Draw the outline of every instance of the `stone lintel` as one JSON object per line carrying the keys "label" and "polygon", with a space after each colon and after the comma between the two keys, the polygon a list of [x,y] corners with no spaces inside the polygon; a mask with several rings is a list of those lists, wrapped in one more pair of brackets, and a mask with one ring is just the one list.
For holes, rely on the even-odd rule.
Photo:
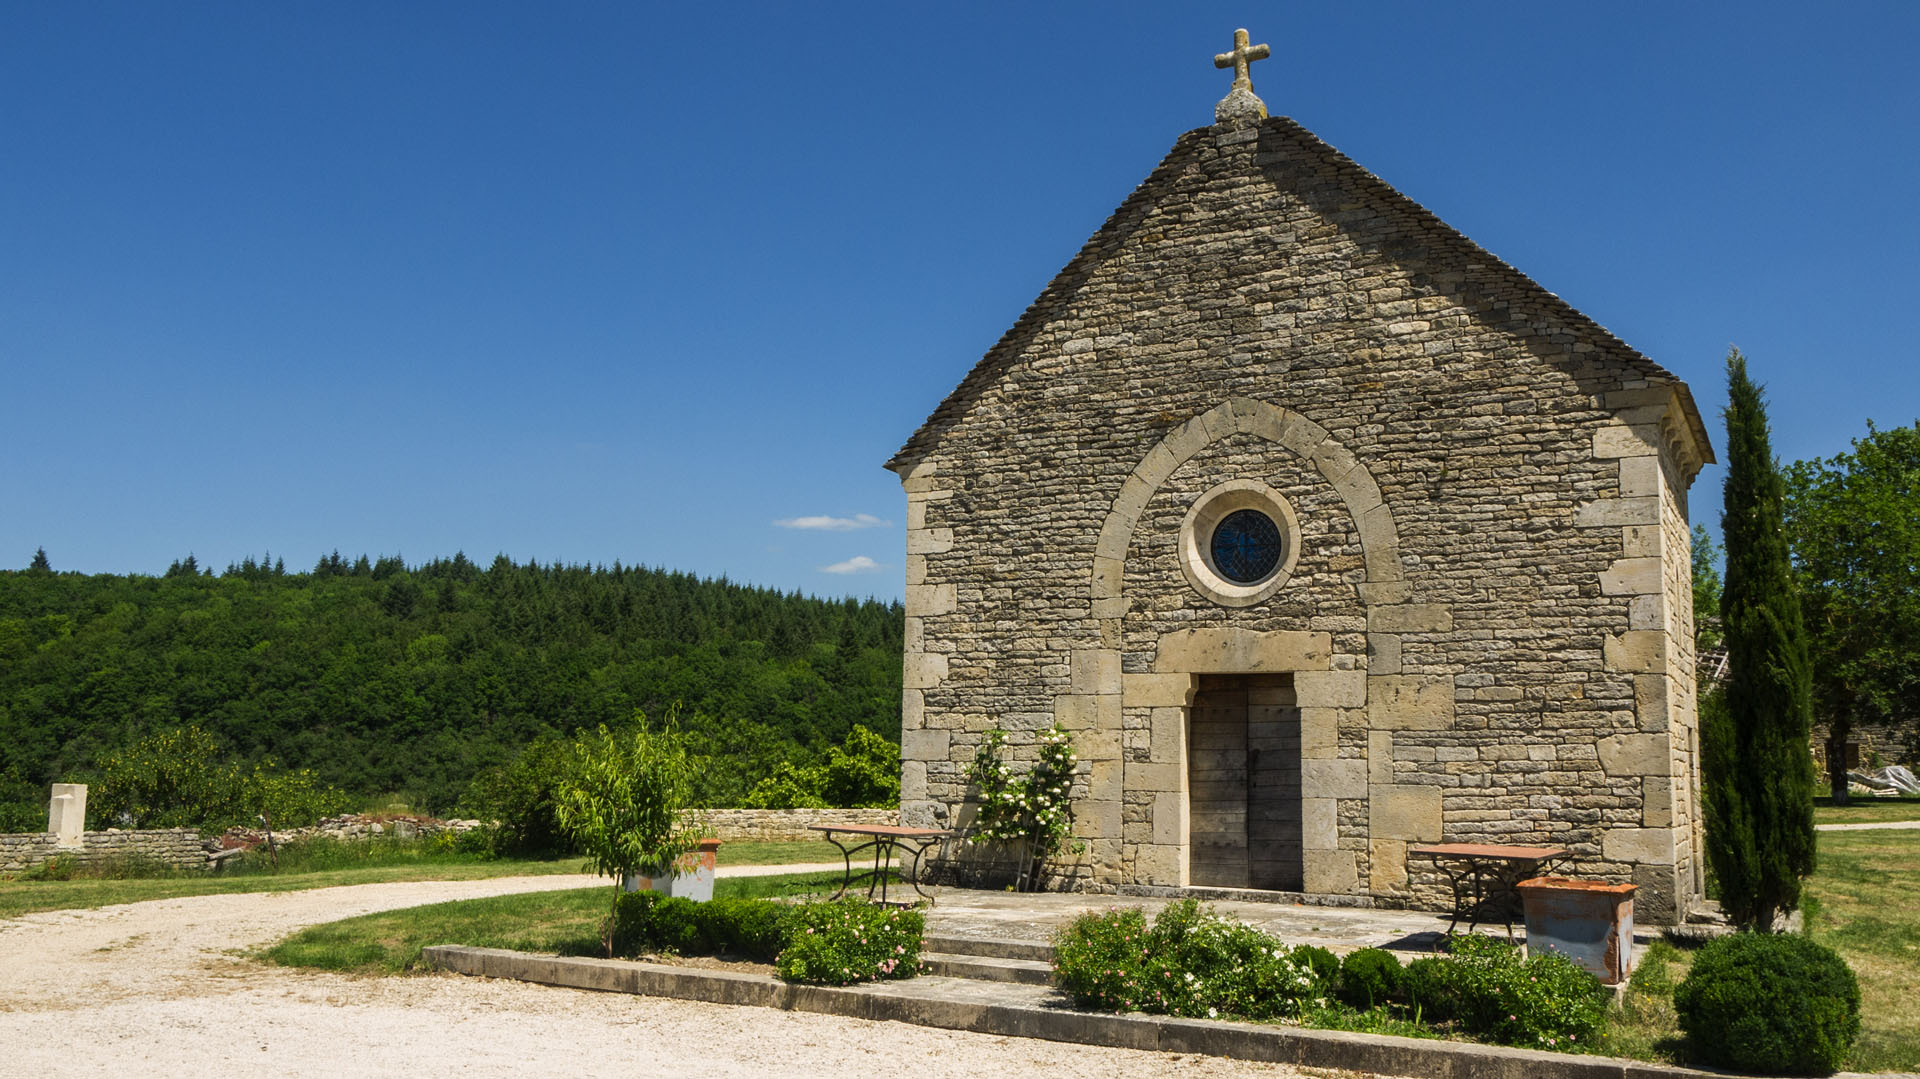
{"label": "stone lintel", "polygon": [[1330,633],[1288,630],[1261,632],[1232,627],[1211,627],[1178,631],[1161,636],[1154,665],[1158,672],[1279,673],[1299,671],[1325,671],[1331,662],[1332,650]]}
{"label": "stone lintel", "polygon": [[1450,604],[1379,604],[1368,607],[1367,624],[1369,632],[1403,633],[1412,632],[1448,632],[1454,627]]}
{"label": "stone lintel", "polygon": [[1446,730],[1452,726],[1455,706],[1454,688],[1451,678],[1416,675],[1375,675],[1370,677],[1367,709],[1369,726],[1376,730]]}

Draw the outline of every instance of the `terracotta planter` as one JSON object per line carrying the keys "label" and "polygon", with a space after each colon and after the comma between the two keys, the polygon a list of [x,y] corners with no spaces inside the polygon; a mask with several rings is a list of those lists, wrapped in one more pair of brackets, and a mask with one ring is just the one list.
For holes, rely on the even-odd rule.
{"label": "terracotta planter", "polygon": [[721,842],[718,838],[701,840],[697,848],[676,861],[671,874],[660,876],[629,874],[623,879],[622,886],[625,891],[651,891],[701,902],[712,900],[717,860],[717,850]]}
{"label": "terracotta planter", "polygon": [[1538,877],[1520,882],[1516,887],[1523,900],[1529,954],[1551,951],[1564,956],[1610,985],[1625,981],[1632,968],[1632,896],[1638,886],[1556,877]]}

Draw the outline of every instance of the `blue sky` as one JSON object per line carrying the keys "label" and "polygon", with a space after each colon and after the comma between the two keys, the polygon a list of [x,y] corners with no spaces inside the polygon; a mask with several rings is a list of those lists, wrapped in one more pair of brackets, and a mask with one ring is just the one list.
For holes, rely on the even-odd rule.
{"label": "blue sky", "polygon": [[[1920,221],[1920,4],[1874,4],[991,4],[103,4],[0,5],[0,566],[22,566],[43,545],[58,570],[156,573],[189,552],[217,567],[268,551],[303,569],[327,552],[657,565],[816,594],[900,595],[904,498],[882,464],[1185,130],[1206,124],[1229,79],[1210,64],[1240,25],[1274,49],[1253,80],[1272,112],[1290,116],[1691,383],[1718,443],[1727,345],[1739,344],[1770,391],[1777,452],[1786,460],[1842,452],[1870,418],[1889,427],[1920,418],[1914,332]],[[1694,517],[1717,530],[1720,469],[1695,484]]]}

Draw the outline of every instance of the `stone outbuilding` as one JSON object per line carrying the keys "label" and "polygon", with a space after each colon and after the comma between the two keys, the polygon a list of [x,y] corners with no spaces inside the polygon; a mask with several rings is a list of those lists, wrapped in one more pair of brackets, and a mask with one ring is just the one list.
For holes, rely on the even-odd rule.
{"label": "stone outbuilding", "polygon": [[902,812],[907,823],[950,826],[965,822],[967,763],[991,727],[1030,758],[1034,732],[1057,722],[1073,734],[1082,763],[1072,791],[1078,849],[1062,867],[1071,886],[1095,889],[1214,887],[1292,892],[1333,902],[1442,908],[1445,880],[1409,847],[1439,841],[1550,845],[1573,852],[1563,871],[1637,885],[1640,921],[1680,918],[1702,892],[1687,488],[1713,452],[1686,384],[1287,118],[1269,118],[1247,83],[1239,46],[1240,77],[1210,126],[1188,132],[889,463],[908,493]]}

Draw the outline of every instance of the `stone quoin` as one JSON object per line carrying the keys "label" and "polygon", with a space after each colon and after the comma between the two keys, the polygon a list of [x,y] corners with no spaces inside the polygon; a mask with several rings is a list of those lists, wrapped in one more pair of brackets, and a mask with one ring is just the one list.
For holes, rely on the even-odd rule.
{"label": "stone quoin", "polygon": [[1567,847],[1573,857],[1557,871],[1637,886],[1637,917],[1656,924],[1682,918],[1702,891],[1687,488],[1713,452],[1688,387],[1673,375],[1252,95],[1246,64],[1267,52],[1236,34],[1233,87],[1211,126],[1189,131],[889,463],[908,494],[902,815],[908,825],[962,827],[971,813],[964,771],[988,728],[1004,728],[1016,759],[1032,760],[1035,732],[1057,721],[1072,732],[1082,762],[1072,788],[1076,850],[1061,857],[1061,885],[1086,889],[1232,887],[1299,893],[1333,902],[1448,909],[1452,895],[1417,843],[1477,842]]}

